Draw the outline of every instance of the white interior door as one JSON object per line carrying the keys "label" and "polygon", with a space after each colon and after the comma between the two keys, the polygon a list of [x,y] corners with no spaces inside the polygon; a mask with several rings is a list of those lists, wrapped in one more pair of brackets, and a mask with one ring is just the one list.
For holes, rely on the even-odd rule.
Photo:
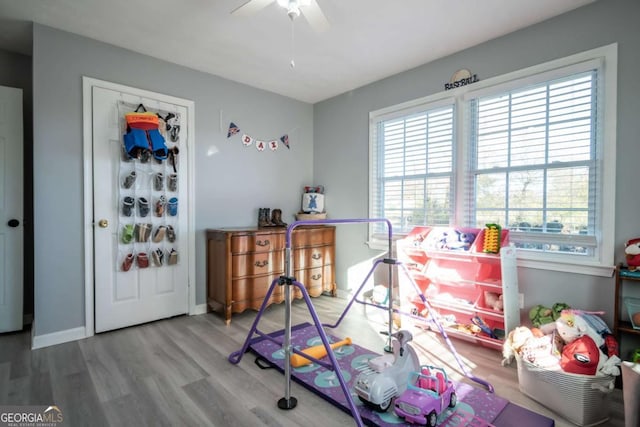
{"label": "white interior door", "polygon": [[23,231],[23,133],[22,110],[22,90],[14,88],[0,86],[0,164],[1,168],[0,173],[0,261],[1,265],[0,272],[0,332],[7,332],[23,329]]}
{"label": "white interior door", "polygon": [[[189,308],[188,293],[188,206],[187,151],[188,125],[187,108],[162,101],[163,96],[149,97],[92,86],[94,239],[95,305],[95,332],[101,332],[187,313]],[[129,158],[123,151],[123,135],[126,131],[125,113],[134,111],[139,104],[143,104],[149,112],[156,112],[165,118],[169,112],[175,116],[169,123],[180,127],[173,141],[170,132],[164,137],[167,148],[177,152],[174,163],[170,159],[156,161],[153,156],[147,161]]]}

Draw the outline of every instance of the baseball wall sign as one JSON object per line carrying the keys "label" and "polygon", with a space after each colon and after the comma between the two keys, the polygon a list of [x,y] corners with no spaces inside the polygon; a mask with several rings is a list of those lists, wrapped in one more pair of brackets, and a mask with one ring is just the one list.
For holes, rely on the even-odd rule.
{"label": "baseball wall sign", "polygon": [[477,75],[473,74],[467,69],[460,69],[453,74],[449,82],[444,84],[445,91],[463,86],[474,83],[479,81]]}

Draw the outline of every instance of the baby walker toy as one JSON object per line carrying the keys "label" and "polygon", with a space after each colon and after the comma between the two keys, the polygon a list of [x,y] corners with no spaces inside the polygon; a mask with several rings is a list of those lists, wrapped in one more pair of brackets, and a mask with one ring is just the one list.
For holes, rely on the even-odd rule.
{"label": "baby walker toy", "polygon": [[360,400],[376,410],[382,412],[386,411],[391,405],[392,399],[405,391],[406,387],[406,378],[409,373],[418,369],[419,365],[419,359],[414,349],[406,343],[414,338],[409,331],[401,330],[391,335],[391,343],[393,350],[393,354],[386,354],[369,360],[363,371],[357,377],[354,388]]}

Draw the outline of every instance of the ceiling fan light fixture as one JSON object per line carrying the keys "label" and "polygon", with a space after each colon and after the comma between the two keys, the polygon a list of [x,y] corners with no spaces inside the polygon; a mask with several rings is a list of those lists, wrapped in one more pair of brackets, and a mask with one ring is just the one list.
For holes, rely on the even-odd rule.
{"label": "ceiling fan light fixture", "polygon": [[310,5],[310,0],[277,0],[277,4],[281,7],[287,9],[287,13],[290,19],[294,20],[293,19],[299,16],[301,12],[299,7],[304,7]]}
{"label": "ceiling fan light fixture", "polygon": [[287,9],[297,8],[302,7],[308,6],[310,4],[310,0],[277,0],[277,4],[281,7]]}

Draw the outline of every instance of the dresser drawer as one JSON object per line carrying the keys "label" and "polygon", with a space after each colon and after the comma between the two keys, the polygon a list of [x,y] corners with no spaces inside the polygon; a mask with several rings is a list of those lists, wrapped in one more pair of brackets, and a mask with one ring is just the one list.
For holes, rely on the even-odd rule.
{"label": "dresser drawer", "polygon": [[252,234],[235,235],[231,237],[231,252],[235,254],[251,252],[265,252],[283,250],[285,246],[285,233],[250,233]]}
{"label": "dresser drawer", "polygon": [[327,227],[305,228],[295,228],[292,237],[292,248],[325,245],[333,245],[335,238],[335,227]]}
{"label": "dresser drawer", "polygon": [[[268,290],[274,279],[276,279],[281,276],[277,274],[269,274],[269,275],[252,278],[245,278],[233,280],[232,285],[233,299],[232,304],[234,312],[242,311],[247,308],[258,310]],[[282,286],[277,286],[272,293],[270,302],[281,302],[284,298]]]}
{"label": "dresser drawer", "polygon": [[322,266],[333,263],[334,246],[316,246],[318,247],[297,248],[293,250],[293,264],[298,269],[303,269]]}
{"label": "dresser drawer", "polygon": [[271,273],[281,275],[284,271],[284,260],[283,251],[273,251],[269,252],[260,252],[241,254],[232,254],[232,278],[237,278],[250,276],[263,275]]}
{"label": "dresser drawer", "polygon": [[[296,270],[295,275],[296,279],[305,286],[310,296],[315,297],[322,294],[323,290],[332,286],[333,276],[333,268],[330,264],[326,266],[312,268],[301,270]],[[300,292],[296,289],[293,296],[300,297]]]}

